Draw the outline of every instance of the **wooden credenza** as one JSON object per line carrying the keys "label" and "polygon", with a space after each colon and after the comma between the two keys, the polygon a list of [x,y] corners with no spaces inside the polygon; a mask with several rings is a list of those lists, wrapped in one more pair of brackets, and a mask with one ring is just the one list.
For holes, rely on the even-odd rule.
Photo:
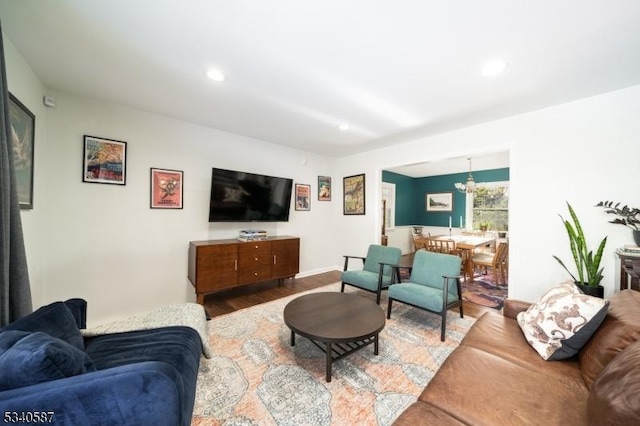
{"label": "wooden credenza", "polygon": [[235,287],[276,279],[293,278],[299,271],[299,253],[300,241],[298,237],[283,236],[281,237],[271,237],[266,240],[250,242],[242,242],[235,239],[196,241],[191,241],[189,245],[188,268],[188,277],[196,291],[198,303],[203,304],[205,294],[229,289]]}

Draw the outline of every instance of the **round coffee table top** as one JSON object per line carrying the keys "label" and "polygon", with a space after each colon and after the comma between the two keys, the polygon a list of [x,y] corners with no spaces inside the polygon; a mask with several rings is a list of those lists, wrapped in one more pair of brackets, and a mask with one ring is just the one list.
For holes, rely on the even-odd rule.
{"label": "round coffee table top", "polygon": [[335,292],[320,292],[301,296],[291,301],[285,306],[283,315],[285,324],[294,332],[310,339],[325,342],[350,342],[359,340],[376,334],[384,328],[385,322],[385,315],[380,306],[370,300],[354,294]]}

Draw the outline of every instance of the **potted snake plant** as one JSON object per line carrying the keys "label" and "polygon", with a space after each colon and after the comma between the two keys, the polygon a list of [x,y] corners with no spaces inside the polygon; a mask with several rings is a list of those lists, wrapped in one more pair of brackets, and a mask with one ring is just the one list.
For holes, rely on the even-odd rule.
{"label": "potted snake plant", "polygon": [[602,269],[600,265],[604,248],[608,237],[603,238],[598,247],[595,253],[588,248],[585,236],[577,215],[571,205],[567,202],[569,213],[571,217],[571,221],[565,218],[560,215],[568,235],[571,251],[577,271],[577,277],[571,272],[561,259],[554,255],[554,257],[573,279],[576,285],[586,294],[603,298],[604,294],[604,288],[599,284],[603,278]]}

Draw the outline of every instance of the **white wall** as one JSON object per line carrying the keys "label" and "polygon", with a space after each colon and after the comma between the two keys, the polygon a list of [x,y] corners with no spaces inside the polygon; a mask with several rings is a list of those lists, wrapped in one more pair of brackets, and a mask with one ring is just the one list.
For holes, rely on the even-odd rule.
{"label": "white wall", "polygon": [[[43,148],[47,142],[46,119],[45,108],[42,102],[42,97],[45,92],[45,88],[7,36],[3,32],[3,41],[7,75],[8,90],[21,101],[36,117],[35,124],[34,163],[36,168],[43,164],[45,160],[45,154]],[[42,188],[44,180],[43,174],[34,172],[34,210],[23,210],[21,215],[31,287],[33,306],[39,306],[43,304],[45,288],[43,267],[44,259],[42,240],[44,209]]]}
{"label": "white wall", "polygon": [[[187,278],[188,241],[237,237],[239,229],[260,227],[273,235],[292,235],[301,237],[301,275],[327,270],[333,259],[329,251],[334,239],[329,233],[334,202],[318,202],[312,197],[311,211],[299,212],[292,208],[290,222],[265,224],[208,224],[209,196],[212,166],[294,178],[294,182],[310,184],[315,197],[318,175],[333,176],[335,160],[163,117],[68,94],[51,92],[57,100],[57,107],[47,111],[49,142],[46,147],[46,162],[36,170],[46,176],[44,206],[46,210],[44,240],[46,255],[46,300],[57,300],[69,297],[83,297],[89,301],[90,320],[102,321],[168,304],[195,300],[194,290]],[[83,134],[127,141],[127,169],[126,186],[83,183],[82,178]],[[184,210],[149,209],[149,175],[151,167],[184,170]]]}
{"label": "white wall", "polygon": [[[640,85],[631,88],[472,127],[387,148],[339,159],[337,175],[366,173],[367,187],[367,212],[376,212],[380,201],[381,169],[402,165],[505,150],[510,150],[510,265],[509,296],[532,301],[549,287],[569,277],[551,256],[556,254],[567,262],[572,262],[566,235],[558,214],[567,215],[566,200],[572,204],[582,222],[589,243],[595,251],[600,240],[608,235],[608,242],[603,258],[605,295],[610,295],[617,285],[615,248],[634,242],[629,228],[607,223],[612,218],[593,206],[602,199],[618,200],[636,207],[640,206],[640,192],[636,187],[640,179],[640,168],[637,163],[640,156],[640,121],[637,114],[640,109]],[[364,244],[376,241],[380,215],[369,214],[365,216],[346,217],[341,221],[339,233],[354,236],[343,240],[342,252],[361,253]]]}

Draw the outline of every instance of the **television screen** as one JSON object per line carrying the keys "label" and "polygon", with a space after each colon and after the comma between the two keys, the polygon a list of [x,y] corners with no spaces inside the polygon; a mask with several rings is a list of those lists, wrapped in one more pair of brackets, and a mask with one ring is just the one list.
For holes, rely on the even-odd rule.
{"label": "television screen", "polygon": [[290,179],[229,170],[213,168],[211,190],[209,218],[209,222],[213,222],[288,221],[293,180]]}

